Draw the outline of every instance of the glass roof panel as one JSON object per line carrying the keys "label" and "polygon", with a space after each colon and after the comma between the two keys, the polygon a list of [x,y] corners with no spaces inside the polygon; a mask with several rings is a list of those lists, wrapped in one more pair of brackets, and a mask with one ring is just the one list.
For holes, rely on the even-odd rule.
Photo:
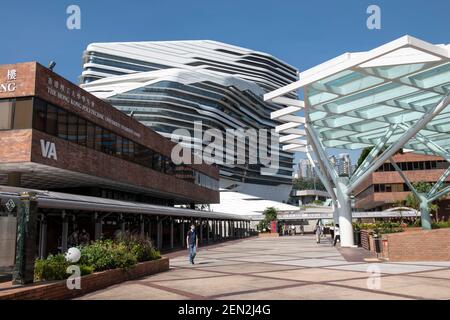
{"label": "glass roof panel", "polygon": [[[305,99],[309,104],[307,111],[312,124],[317,128],[324,145],[354,149],[374,143],[384,136],[391,125],[404,123],[413,126],[428,112],[433,109],[450,91],[450,62],[442,51],[442,45],[433,49],[432,45],[423,46],[419,43],[412,43],[379,56],[377,51],[373,50],[356,55],[350,54],[343,59],[324,65],[323,70],[316,68],[315,72],[307,75],[311,77],[316,74],[320,77],[320,71],[329,75],[325,78],[305,84]],[[430,121],[421,132],[450,151],[450,104]],[[397,141],[404,133],[400,125],[393,136],[389,140],[389,144]],[[414,151],[419,144],[411,141],[408,143]],[[428,152],[427,147],[419,149],[422,152]],[[360,58],[361,64],[356,63]]]}

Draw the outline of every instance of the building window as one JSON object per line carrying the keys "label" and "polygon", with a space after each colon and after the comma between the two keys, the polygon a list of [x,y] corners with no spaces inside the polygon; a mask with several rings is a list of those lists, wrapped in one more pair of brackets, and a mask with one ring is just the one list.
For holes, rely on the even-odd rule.
{"label": "building window", "polygon": [[78,121],[78,135],[77,140],[78,144],[85,146],[86,146],[87,142],[87,122],[85,119],[79,118]]}
{"label": "building window", "polygon": [[113,146],[115,145],[115,140],[114,142],[115,134],[111,133],[109,130],[103,129],[102,142],[102,146],[101,151],[107,154],[111,154],[110,155],[114,154]]}
{"label": "building window", "polygon": [[162,169],[162,158],[160,154],[155,153],[153,157],[153,166],[154,170],[159,171],[163,170]]}
{"label": "building window", "polygon": [[8,130],[12,129],[13,115],[13,100],[2,100],[4,101],[0,101],[0,130]]}
{"label": "building window", "polygon": [[98,126],[95,126],[95,150],[100,151],[102,150],[102,128]]}
{"label": "building window", "polygon": [[43,101],[39,99],[34,99],[34,107],[33,124],[33,128],[34,128],[40,131],[45,132],[46,124],[46,103]]}
{"label": "building window", "polygon": [[32,113],[33,105],[33,100],[30,98],[23,99],[16,99],[15,103],[14,112],[14,124],[13,129],[28,129],[32,127],[32,121],[33,111]]}
{"label": "building window", "polygon": [[[0,109],[1,114],[0,125],[11,130],[13,126],[11,122],[17,123],[17,126],[26,127],[28,122],[33,129],[42,131],[59,138],[111,155],[125,159],[160,172],[172,175],[177,174],[177,166],[171,161],[170,157],[166,157],[150,149],[114,133],[106,129],[61,108],[57,107],[38,98],[22,100],[18,103],[19,113],[18,111],[19,118],[14,122],[14,116],[15,100],[0,100],[0,106],[6,105]],[[218,182],[206,176],[202,175],[203,178],[199,178],[198,185],[212,189],[217,189]],[[34,111],[31,107],[34,100]],[[191,171],[199,174],[197,171]]]}
{"label": "building window", "polygon": [[47,107],[46,127],[47,128],[45,132],[51,135],[55,136],[57,135],[58,121],[58,110],[55,106],[48,104]]}
{"label": "building window", "polygon": [[95,125],[92,123],[88,121],[87,122],[86,128],[87,130],[87,142],[86,146],[89,148],[94,149],[95,147]]}
{"label": "building window", "polygon": [[57,126],[58,130],[58,132],[57,136],[62,139],[67,139],[67,130],[68,132],[67,125],[67,113],[65,110],[59,109],[57,113],[58,122]]}
{"label": "building window", "polygon": [[123,153],[122,148],[123,148],[122,143],[123,140],[121,136],[116,136],[116,138],[115,145],[116,143],[114,150],[115,148],[115,155],[119,157],[122,157]]}
{"label": "building window", "polygon": [[76,115],[72,114],[68,114],[68,136],[67,136],[69,141],[77,143],[78,141],[78,118]]}

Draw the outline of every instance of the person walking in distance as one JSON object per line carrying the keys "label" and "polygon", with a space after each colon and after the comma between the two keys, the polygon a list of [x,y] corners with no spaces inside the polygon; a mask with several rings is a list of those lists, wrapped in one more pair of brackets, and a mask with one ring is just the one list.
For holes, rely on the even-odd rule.
{"label": "person walking in distance", "polygon": [[333,246],[335,246],[338,240],[339,240],[340,243],[340,235],[339,224],[336,224],[334,230],[334,242]]}
{"label": "person walking in distance", "polygon": [[198,245],[198,239],[194,224],[192,224],[189,231],[188,231],[186,240],[188,251],[189,249],[189,260],[191,264],[194,264],[194,260],[195,258]]}
{"label": "person walking in distance", "polygon": [[318,220],[315,227],[314,231],[316,236],[316,243],[318,243],[319,245],[321,236],[322,230],[322,226],[321,228],[320,220]]}

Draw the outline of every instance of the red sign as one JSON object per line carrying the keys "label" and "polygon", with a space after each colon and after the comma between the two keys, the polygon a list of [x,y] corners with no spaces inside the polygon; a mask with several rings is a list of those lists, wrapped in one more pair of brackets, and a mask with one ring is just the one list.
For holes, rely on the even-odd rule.
{"label": "red sign", "polygon": [[277,221],[271,221],[270,225],[271,227],[271,233],[278,233],[277,226]]}

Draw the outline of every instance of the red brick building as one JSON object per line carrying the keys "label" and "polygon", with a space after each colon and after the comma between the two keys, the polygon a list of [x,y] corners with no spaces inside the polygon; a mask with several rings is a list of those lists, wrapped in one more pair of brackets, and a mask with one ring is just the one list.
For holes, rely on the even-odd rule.
{"label": "red brick building", "polygon": [[[402,178],[389,161],[387,161],[364,181],[359,187],[355,189],[355,208],[359,210],[384,210],[393,207],[394,204],[400,201],[404,201],[410,192],[409,188]],[[398,153],[392,157],[402,170],[410,182],[426,182],[435,183],[449,166],[449,163],[441,157],[411,153]],[[450,196],[447,196],[436,203],[439,205],[438,216],[442,218],[450,216]],[[450,184],[450,175],[446,180],[445,185]]]}
{"label": "red brick building", "polygon": [[[36,194],[36,211],[29,214],[34,217],[26,223],[34,224],[30,228],[37,231],[30,243],[36,242],[38,248],[29,250],[44,258],[47,253],[65,252],[70,245],[70,234],[84,229],[93,240],[114,235],[119,231],[138,232],[153,239],[158,248],[184,247],[185,235],[188,223],[198,224],[200,240],[206,242],[243,235],[244,228],[248,228],[247,221],[240,216],[180,208],[175,205],[181,205],[193,209],[195,204],[219,203],[219,169],[215,166],[204,164],[175,164],[170,157],[175,144],[142,124],[36,62],[0,65],[0,218],[12,233],[5,239],[0,235],[0,244],[11,243],[1,252],[10,252],[7,257],[0,256],[0,266],[10,267],[14,256],[16,213],[22,201],[18,194]],[[15,210],[10,201],[16,202]]]}
{"label": "red brick building", "polygon": [[219,202],[218,181],[218,168],[207,165],[177,166],[171,162],[171,153],[174,143],[117,110],[109,104],[99,99],[35,62],[0,66],[0,123],[0,184],[60,191],[125,200],[132,200],[167,205],[201,203],[215,203]]}

